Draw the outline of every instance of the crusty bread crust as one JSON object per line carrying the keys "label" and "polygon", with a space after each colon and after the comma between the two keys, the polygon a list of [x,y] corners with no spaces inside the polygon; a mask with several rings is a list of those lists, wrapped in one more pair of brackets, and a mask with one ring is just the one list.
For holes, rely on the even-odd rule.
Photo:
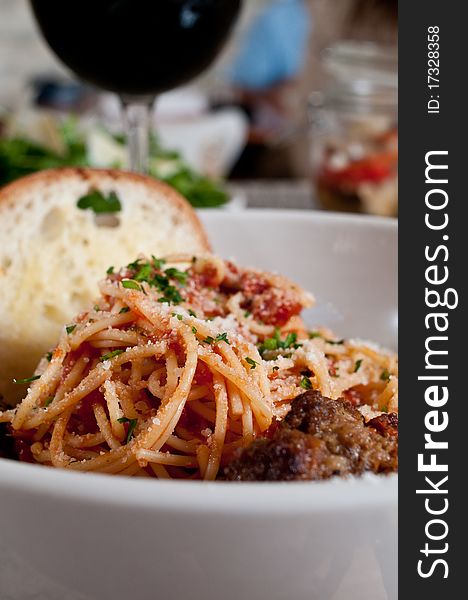
{"label": "crusty bread crust", "polygon": [[65,168],[44,170],[19,179],[7,185],[0,189],[0,215],[14,203],[17,197],[22,195],[23,191],[35,187],[39,190],[59,181],[85,181],[90,187],[94,186],[98,189],[104,182],[108,182],[109,179],[116,182],[125,182],[142,184],[147,188],[156,192],[165,198],[167,202],[172,204],[181,215],[182,219],[191,223],[205,251],[210,252],[211,248],[207,235],[196,213],[188,202],[173,188],[163,182],[152,177],[131,172],[112,169],[78,168],[67,167]]}

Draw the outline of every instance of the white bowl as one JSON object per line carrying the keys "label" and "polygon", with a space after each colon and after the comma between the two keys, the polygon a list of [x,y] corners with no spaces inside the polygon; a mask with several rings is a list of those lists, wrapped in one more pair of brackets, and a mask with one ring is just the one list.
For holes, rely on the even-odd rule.
{"label": "white bowl", "polygon": [[[63,600],[131,599],[198,600],[378,600],[397,598],[397,477],[374,476],[317,483],[243,483],[165,482],[73,473],[0,459],[0,598]],[[218,254],[236,257],[240,263],[283,272],[317,294],[318,307],[309,312],[308,322],[330,324],[341,335],[369,338],[396,349],[397,271],[397,223],[385,219],[284,211],[251,211],[228,213],[210,211],[201,215]]]}

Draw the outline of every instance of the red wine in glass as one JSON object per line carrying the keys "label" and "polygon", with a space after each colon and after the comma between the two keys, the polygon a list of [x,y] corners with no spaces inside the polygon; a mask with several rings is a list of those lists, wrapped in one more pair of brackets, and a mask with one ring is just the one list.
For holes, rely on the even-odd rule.
{"label": "red wine in glass", "polygon": [[131,168],[145,171],[147,160],[148,114],[156,95],[185,83],[200,74],[213,62],[227,39],[240,10],[242,0],[30,0],[36,20],[48,44],[65,65],[82,79],[99,87],[119,94],[126,109],[129,132]]}

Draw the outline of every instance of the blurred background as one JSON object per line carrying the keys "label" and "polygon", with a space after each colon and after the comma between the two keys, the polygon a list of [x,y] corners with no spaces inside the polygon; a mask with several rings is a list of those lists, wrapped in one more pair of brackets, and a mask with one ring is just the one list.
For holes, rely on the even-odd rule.
{"label": "blurred background", "polygon": [[[190,85],[160,96],[154,113],[150,171],[183,193],[196,206],[303,208],[364,212],[392,216],[397,216],[397,0],[246,0],[234,34],[212,69]],[[126,167],[126,153],[122,136],[120,106],[116,97],[79,83],[57,60],[39,34],[27,0],[0,0],[0,185],[38,169],[69,164]]]}

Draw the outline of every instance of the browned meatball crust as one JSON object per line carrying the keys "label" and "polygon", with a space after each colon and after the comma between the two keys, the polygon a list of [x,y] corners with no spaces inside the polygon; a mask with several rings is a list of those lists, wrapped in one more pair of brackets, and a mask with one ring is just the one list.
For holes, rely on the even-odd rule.
{"label": "browned meatball crust", "polygon": [[271,437],[257,440],[239,452],[232,462],[225,467],[224,476],[226,480],[254,481],[323,480],[337,475],[342,476],[367,472],[388,473],[398,470],[398,418],[396,414],[382,415],[366,423],[360,412],[350,403],[344,400],[331,400],[314,391],[309,391],[297,397],[292,403],[290,412]]}

